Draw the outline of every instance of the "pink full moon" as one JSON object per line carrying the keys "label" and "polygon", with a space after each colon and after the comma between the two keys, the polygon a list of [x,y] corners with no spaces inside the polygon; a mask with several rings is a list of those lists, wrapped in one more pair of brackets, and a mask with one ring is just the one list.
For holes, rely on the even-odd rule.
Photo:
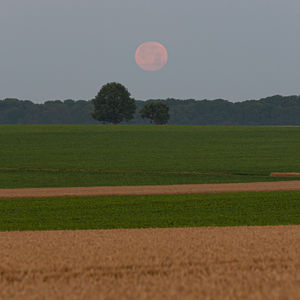
{"label": "pink full moon", "polygon": [[162,68],[167,62],[168,58],[168,54],[166,48],[161,44],[157,42],[155,42],[149,41],[151,42],[146,42],[140,45],[137,49],[135,55],[135,60],[138,66],[142,69],[146,71],[156,71]]}

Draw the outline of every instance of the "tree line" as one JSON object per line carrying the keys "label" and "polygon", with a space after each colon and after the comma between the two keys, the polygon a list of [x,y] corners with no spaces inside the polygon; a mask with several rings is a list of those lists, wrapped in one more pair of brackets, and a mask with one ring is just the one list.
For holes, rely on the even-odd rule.
{"label": "tree line", "polygon": [[[146,101],[131,100],[135,107],[131,112],[130,118],[123,118],[115,123],[127,124],[151,124],[153,121],[153,104],[158,103],[164,103],[163,108],[167,107],[169,117],[168,124],[197,125],[300,125],[300,96],[284,96],[277,95],[257,100],[251,100],[233,103],[229,101],[221,99],[213,100],[197,100],[191,99],[187,100],[169,99],[154,99]],[[96,113],[95,99],[87,101],[81,100],[47,101],[40,105],[28,100],[10,99],[0,100],[0,124],[96,124],[100,122],[111,123],[109,120],[103,121],[93,118],[92,114]],[[146,113],[144,109],[148,105]],[[166,123],[165,119],[162,123]]]}

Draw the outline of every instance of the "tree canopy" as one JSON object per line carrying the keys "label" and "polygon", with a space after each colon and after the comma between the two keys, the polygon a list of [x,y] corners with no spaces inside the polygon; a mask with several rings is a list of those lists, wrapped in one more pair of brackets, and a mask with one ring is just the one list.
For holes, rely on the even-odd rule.
{"label": "tree canopy", "polygon": [[157,102],[150,102],[145,105],[140,111],[140,114],[143,119],[145,118],[150,119],[151,123],[154,121],[155,124],[166,124],[170,118],[169,113],[169,107],[164,103],[160,101],[155,101]]}
{"label": "tree canopy", "polygon": [[121,83],[112,82],[104,85],[100,90],[97,96],[93,100],[94,107],[94,111],[92,114],[93,118],[99,121],[111,123],[115,124],[119,123],[123,121],[128,121],[132,119],[134,115],[136,108],[135,99],[131,98],[129,92]]}

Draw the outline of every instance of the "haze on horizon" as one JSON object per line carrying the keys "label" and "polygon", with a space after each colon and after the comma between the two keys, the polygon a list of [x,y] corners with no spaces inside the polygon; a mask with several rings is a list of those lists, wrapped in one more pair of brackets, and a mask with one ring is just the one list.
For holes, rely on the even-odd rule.
{"label": "haze on horizon", "polygon": [[[260,98],[276,94],[289,95],[300,94],[300,28],[299,24],[300,8],[300,0],[162,0],[84,0],[0,0],[0,99],[13,97],[41,102],[52,99],[92,99],[102,85],[111,81],[118,81],[126,86],[134,98],[141,100],[172,97],[183,99],[212,99],[221,98],[233,101]],[[158,41],[168,49],[169,60],[166,66],[157,72],[145,72],[138,67],[133,59],[137,46],[146,41]]]}

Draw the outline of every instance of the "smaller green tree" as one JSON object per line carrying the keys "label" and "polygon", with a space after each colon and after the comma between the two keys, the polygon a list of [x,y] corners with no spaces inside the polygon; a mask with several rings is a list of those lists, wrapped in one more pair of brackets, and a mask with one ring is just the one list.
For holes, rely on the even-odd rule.
{"label": "smaller green tree", "polygon": [[135,100],[129,96],[131,95],[126,88],[122,84],[114,82],[110,82],[103,86],[102,87],[98,94],[93,100],[94,107],[94,111],[91,116],[98,121],[107,122],[115,124],[119,123],[123,121],[128,121],[132,119],[134,115],[136,108]]}
{"label": "smaller green tree", "polygon": [[156,102],[150,102],[145,105],[140,111],[140,114],[143,119],[148,118],[146,119],[150,119],[151,123],[160,124],[166,124],[170,118],[169,113],[169,108],[165,103],[158,101],[154,101]]}

